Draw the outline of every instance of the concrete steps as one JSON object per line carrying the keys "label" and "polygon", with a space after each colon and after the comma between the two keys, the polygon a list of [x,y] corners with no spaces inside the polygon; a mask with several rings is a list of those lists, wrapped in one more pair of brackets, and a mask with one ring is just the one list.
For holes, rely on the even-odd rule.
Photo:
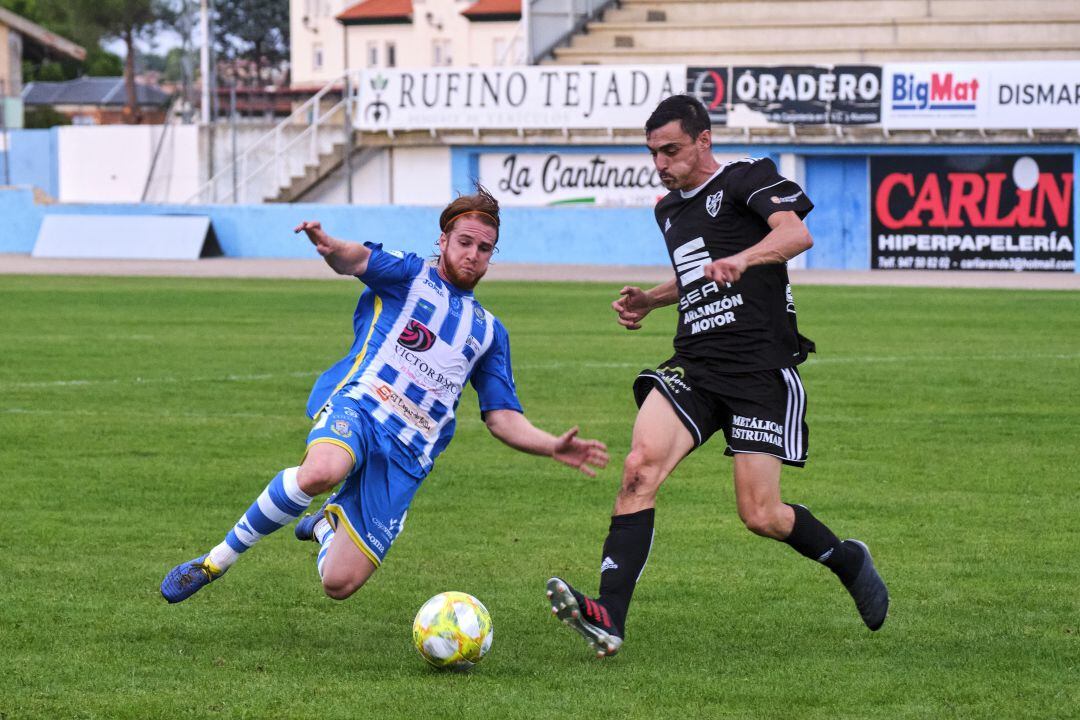
{"label": "concrete steps", "polygon": [[333,144],[329,150],[320,154],[317,163],[305,166],[303,174],[297,176],[293,176],[290,184],[282,189],[275,197],[267,199],[266,202],[277,203],[290,203],[298,200],[328,175],[342,165],[344,153],[345,144],[342,142]]}
{"label": "concrete steps", "polygon": [[842,51],[894,46],[915,47],[935,45],[940,48],[971,45],[1004,49],[1031,44],[1032,40],[1057,46],[1072,44],[1080,51],[1080,12],[1074,15],[1048,19],[1033,19],[977,21],[963,20],[934,21],[923,18],[886,21],[858,18],[833,21],[816,20],[803,22],[788,19],[767,25],[756,21],[714,25],[687,22],[649,23],[606,22],[589,24],[585,35],[573,38],[573,49],[604,51],[621,48],[649,48],[663,50],[680,46],[710,46],[726,50],[762,45],[761,38],[776,35],[782,36],[782,46],[821,47],[825,38],[829,47]]}
{"label": "concrete steps", "polygon": [[801,64],[918,61],[1033,60],[1080,59],[1080,2],[1065,0],[1053,2],[1024,0],[705,0],[623,0],[618,8],[607,11],[600,22],[593,22],[566,47],[554,50],[554,64],[651,63],[734,64]]}
{"label": "concrete steps", "polygon": [[1037,1],[1029,0],[756,0],[622,0],[619,8],[608,10],[604,19],[614,22],[678,21],[682,22],[715,21],[723,22],[746,21],[778,22],[790,18],[813,19],[875,18],[881,20],[911,18],[926,18],[943,20],[953,18],[1027,18],[1050,17],[1075,10],[1075,3],[1070,0]]}

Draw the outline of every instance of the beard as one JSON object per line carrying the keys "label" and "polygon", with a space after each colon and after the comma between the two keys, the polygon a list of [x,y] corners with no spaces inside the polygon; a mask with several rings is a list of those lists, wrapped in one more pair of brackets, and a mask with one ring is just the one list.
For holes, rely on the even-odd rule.
{"label": "beard", "polygon": [[446,260],[445,256],[440,258],[440,265],[444,275],[454,286],[460,289],[469,291],[473,290],[486,273],[486,269],[476,274],[461,271]]}

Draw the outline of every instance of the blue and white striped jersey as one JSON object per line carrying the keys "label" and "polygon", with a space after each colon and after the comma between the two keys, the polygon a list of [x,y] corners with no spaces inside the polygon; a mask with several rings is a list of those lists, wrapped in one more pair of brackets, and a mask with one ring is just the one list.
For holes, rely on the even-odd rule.
{"label": "blue and white striped jersey", "polygon": [[372,251],[365,273],[358,278],[366,284],[354,314],[355,338],[348,355],[320,376],[313,388],[306,407],[311,418],[337,393],[355,399],[384,429],[409,449],[427,471],[439,453],[449,444],[455,429],[455,413],[464,383],[471,381],[478,394],[481,413],[501,409],[521,410],[512,374],[508,333],[498,319],[480,305],[471,292],[461,290],[442,280],[434,267],[415,255],[382,250],[381,244],[365,243]]}

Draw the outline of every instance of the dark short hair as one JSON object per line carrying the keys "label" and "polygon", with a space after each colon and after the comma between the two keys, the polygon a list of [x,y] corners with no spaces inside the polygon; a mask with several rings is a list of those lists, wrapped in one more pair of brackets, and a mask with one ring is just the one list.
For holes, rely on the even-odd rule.
{"label": "dark short hair", "polygon": [[500,223],[498,200],[485,188],[481,184],[476,184],[476,193],[469,195],[460,195],[446,206],[439,217],[439,226],[442,233],[450,234],[460,217],[467,215],[496,230],[497,243]]}
{"label": "dark short hair", "polygon": [[673,121],[679,121],[682,130],[694,140],[703,132],[711,129],[711,122],[708,112],[699,99],[687,94],[679,94],[670,96],[659,103],[646,122],[645,127],[646,136],[653,131]]}

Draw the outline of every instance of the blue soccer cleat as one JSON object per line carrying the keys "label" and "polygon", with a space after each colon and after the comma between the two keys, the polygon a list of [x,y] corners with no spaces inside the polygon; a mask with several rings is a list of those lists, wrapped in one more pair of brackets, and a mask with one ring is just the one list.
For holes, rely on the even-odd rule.
{"label": "blue soccer cleat", "polygon": [[204,555],[174,567],[166,576],[160,586],[161,595],[170,603],[177,603],[186,599],[203,587],[223,575],[225,571],[218,568],[208,560],[208,555]]}
{"label": "blue soccer cleat", "polygon": [[332,493],[324,502],[318,511],[314,513],[306,515],[298,521],[294,529],[295,536],[298,540],[305,541],[310,541],[315,540],[314,532],[315,526],[324,516],[325,509],[336,497],[337,493]]}

